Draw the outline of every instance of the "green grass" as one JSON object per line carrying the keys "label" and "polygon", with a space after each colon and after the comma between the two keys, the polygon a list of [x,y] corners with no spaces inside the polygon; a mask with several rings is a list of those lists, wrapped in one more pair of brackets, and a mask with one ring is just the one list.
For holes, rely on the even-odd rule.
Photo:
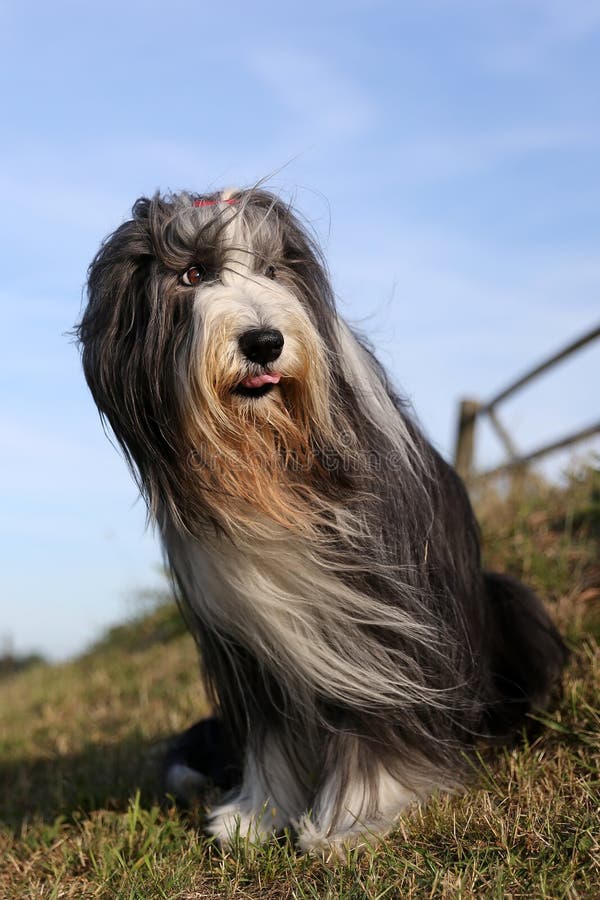
{"label": "green grass", "polygon": [[166,739],[209,711],[199,680],[195,649],[171,605],[164,605],[112,631],[80,659],[59,666],[40,665],[2,679],[0,715],[0,899],[8,898],[213,898],[419,898],[423,897],[598,898],[600,894],[600,619],[600,472],[588,471],[560,490],[529,481],[504,500],[489,490],[478,498],[488,565],[518,574],[542,592],[574,651],[560,705],[545,717],[545,728],[535,742],[496,754],[486,753],[468,794],[439,797],[406,818],[377,850],[328,863],[298,854],[286,839],[259,847],[243,842],[234,851],[223,853],[201,834],[201,812],[185,816],[162,802],[156,772]]}

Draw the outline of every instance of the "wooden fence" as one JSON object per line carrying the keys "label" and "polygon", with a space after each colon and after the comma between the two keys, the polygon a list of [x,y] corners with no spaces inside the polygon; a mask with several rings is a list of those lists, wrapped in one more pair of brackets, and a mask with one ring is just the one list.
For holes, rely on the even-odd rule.
{"label": "wooden fence", "polygon": [[[598,325],[551,356],[515,380],[486,403],[482,403],[474,399],[463,399],[460,404],[454,464],[458,472],[466,481],[509,472],[512,470],[523,471],[529,463],[557,450],[564,448],[600,432],[600,421],[554,441],[524,455],[519,453],[510,435],[499,419],[497,409],[500,404],[534,379],[600,336],[600,325]],[[475,437],[477,421],[486,415],[507,453],[508,459],[500,465],[483,472],[474,472],[474,461]],[[600,376],[598,387],[600,396]]]}

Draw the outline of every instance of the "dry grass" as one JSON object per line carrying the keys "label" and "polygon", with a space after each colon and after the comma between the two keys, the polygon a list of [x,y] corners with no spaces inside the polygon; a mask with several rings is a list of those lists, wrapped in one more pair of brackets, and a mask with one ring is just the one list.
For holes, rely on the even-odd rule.
{"label": "dry grass", "polygon": [[194,647],[167,608],[116,632],[85,657],[65,665],[34,668],[3,680],[0,716],[0,898],[179,898],[246,897],[251,898],[600,897],[600,559],[600,473],[589,471],[562,490],[527,483],[513,496],[503,500],[489,492],[478,499],[489,565],[519,574],[543,593],[574,649],[561,705],[547,717],[545,730],[535,742],[483,759],[471,792],[461,797],[439,797],[407,818],[377,851],[328,864],[297,854],[287,840],[259,847],[241,843],[236,852],[223,854],[201,835],[200,818],[186,817],[161,804],[155,769],[165,739],[203,714],[207,708],[198,679]]}

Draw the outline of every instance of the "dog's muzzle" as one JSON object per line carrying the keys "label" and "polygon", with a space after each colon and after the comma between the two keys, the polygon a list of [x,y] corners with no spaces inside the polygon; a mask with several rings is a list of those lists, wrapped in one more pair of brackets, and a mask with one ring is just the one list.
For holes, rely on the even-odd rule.
{"label": "dog's muzzle", "polygon": [[256,328],[245,332],[238,338],[238,345],[241,352],[248,361],[262,367],[262,371],[247,375],[235,388],[234,393],[242,396],[255,398],[263,396],[271,391],[280,381],[281,374],[272,370],[270,364],[276,361],[281,354],[284,343],[284,336],[278,329]]}

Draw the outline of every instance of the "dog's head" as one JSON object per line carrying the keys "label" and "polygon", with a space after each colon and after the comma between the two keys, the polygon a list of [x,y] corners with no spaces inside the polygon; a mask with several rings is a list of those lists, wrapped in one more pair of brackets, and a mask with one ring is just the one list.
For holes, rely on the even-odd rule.
{"label": "dog's head", "polygon": [[283,519],[293,512],[282,508],[281,479],[306,484],[306,473],[314,469],[315,447],[335,446],[339,429],[332,420],[331,361],[335,345],[336,322],[332,292],[319,249],[287,205],[262,189],[201,196],[185,193],[137,200],[130,218],[108,237],[89,268],[88,303],[78,329],[87,381],[97,404],[121,444],[155,516],[167,512],[187,527],[203,513],[213,518],[228,518],[227,503],[236,504],[236,516],[244,504]]}

